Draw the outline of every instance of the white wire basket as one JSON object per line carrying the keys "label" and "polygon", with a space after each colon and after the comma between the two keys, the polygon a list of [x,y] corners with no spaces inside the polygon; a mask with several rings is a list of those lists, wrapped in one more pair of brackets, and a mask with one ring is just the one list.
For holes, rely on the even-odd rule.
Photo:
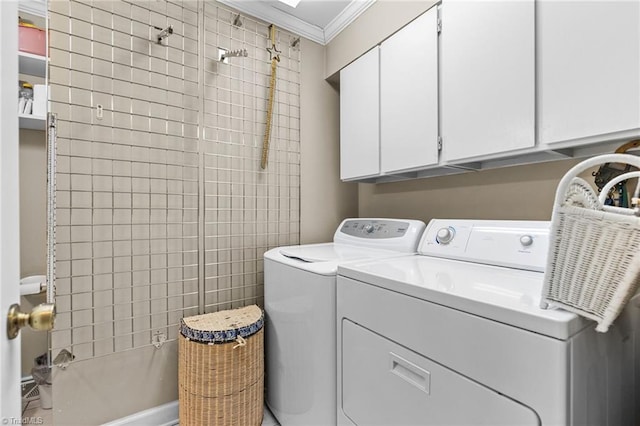
{"label": "white wire basket", "polygon": [[[625,154],[612,154],[592,158],[580,163],[569,170],[559,183],[554,203],[549,250],[540,306],[545,309],[551,304],[598,322],[596,331],[605,333],[636,291],[640,282],[640,220],[637,209],[609,206],[603,205],[609,189],[621,181],[640,176],[640,172],[629,172],[609,181],[598,196],[588,183],[576,176],[590,168],[605,163],[624,163],[640,168],[640,158]],[[638,200],[639,183],[634,195],[634,202]]]}

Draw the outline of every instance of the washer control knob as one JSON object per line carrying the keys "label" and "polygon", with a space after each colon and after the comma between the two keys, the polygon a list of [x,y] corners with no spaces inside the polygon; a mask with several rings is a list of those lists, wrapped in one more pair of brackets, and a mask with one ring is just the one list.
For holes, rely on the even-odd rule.
{"label": "washer control knob", "polygon": [[520,243],[525,247],[531,246],[533,243],[533,239],[531,235],[524,235],[520,237]]}
{"label": "washer control knob", "polygon": [[447,228],[443,228],[439,229],[436,235],[436,241],[440,244],[441,244],[445,245],[450,243],[453,239],[455,235],[455,233],[454,229],[450,227],[445,227]]}
{"label": "washer control knob", "polygon": [[369,234],[373,232],[375,228],[374,229],[374,225],[370,224],[368,224],[364,227],[364,231]]}

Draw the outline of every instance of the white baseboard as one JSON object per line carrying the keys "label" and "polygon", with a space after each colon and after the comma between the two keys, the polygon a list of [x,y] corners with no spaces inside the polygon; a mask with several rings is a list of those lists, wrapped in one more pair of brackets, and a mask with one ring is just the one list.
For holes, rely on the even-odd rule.
{"label": "white baseboard", "polygon": [[179,420],[178,401],[174,401],[156,407],[135,413],[126,417],[121,418],[105,424],[103,426],[170,426],[177,425]]}

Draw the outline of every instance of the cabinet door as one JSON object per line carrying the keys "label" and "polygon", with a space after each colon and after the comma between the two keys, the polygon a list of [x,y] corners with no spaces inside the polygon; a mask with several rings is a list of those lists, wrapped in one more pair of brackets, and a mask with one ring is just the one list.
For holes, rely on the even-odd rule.
{"label": "cabinet door", "polygon": [[509,1],[473,1],[443,0],[441,12],[442,28],[441,35],[441,99],[443,160],[451,161],[500,153],[531,147],[535,145],[535,9],[533,0]]}
{"label": "cabinet door", "polygon": [[550,143],[640,128],[640,1],[618,0],[573,2],[555,1],[539,1],[538,6],[537,32],[538,36],[539,134],[541,143]]}
{"label": "cabinet door", "polygon": [[347,180],[376,176],[380,173],[379,118],[380,93],[379,88],[379,46],[368,52],[340,71],[340,148],[341,180]]}
{"label": "cabinet door", "polygon": [[434,7],[399,31],[381,44],[380,59],[380,82],[381,168],[384,173],[413,169],[438,163],[438,59],[437,8]]}

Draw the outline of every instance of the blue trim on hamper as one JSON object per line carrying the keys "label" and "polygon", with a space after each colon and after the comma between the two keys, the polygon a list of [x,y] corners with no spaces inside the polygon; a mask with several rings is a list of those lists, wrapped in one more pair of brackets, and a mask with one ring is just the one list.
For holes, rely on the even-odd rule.
{"label": "blue trim on hamper", "polygon": [[184,337],[197,342],[218,344],[236,341],[238,337],[246,338],[256,333],[263,328],[264,322],[264,312],[256,322],[246,326],[235,329],[231,329],[223,331],[211,331],[195,330],[186,325],[183,318],[181,319],[180,332]]}

